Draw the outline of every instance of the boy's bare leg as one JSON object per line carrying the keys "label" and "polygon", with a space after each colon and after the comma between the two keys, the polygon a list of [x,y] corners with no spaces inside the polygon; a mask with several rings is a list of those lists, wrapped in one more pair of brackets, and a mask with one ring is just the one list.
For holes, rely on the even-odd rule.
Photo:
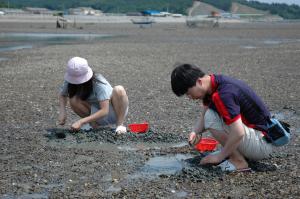
{"label": "boy's bare leg", "polygon": [[[229,156],[229,160],[237,169],[241,169],[248,168],[248,164],[243,155],[237,150],[236,150]],[[208,129],[211,133],[214,138],[223,146],[224,146],[227,140],[228,136],[228,135],[225,131],[221,131],[213,129]]]}

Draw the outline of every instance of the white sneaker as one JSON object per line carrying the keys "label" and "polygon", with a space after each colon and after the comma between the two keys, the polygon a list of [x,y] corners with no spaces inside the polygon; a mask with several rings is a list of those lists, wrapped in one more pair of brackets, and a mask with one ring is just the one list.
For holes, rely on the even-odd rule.
{"label": "white sneaker", "polygon": [[127,130],[125,126],[121,125],[117,127],[115,131],[117,134],[123,134],[127,132]]}
{"label": "white sneaker", "polygon": [[83,124],[81,127],[81,130],[86,131],[91,131],[93,129],[91,125],[89,123],[85,123],[87,124]]}

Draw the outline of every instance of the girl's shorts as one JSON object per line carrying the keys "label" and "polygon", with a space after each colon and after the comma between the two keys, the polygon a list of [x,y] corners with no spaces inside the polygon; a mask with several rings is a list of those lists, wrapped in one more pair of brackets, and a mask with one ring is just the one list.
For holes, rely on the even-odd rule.
{"label": "girl's shorts", "polygon": [[[117,116],[115,112],[114,108],[111,103],[110,101],[109,108],[109,113],[105,116],[102,118],[98,120],[97,119],[97,124],[101,125],[99,126],[116,125],[117,121]],[[92,104],[91,107],[91,114],[93,114],[98,111],[100,110],[100,108],[98,104],[96,105],[97,104]],[[128,106],[126,112],[125,116],[127,115],[128,111]]]}

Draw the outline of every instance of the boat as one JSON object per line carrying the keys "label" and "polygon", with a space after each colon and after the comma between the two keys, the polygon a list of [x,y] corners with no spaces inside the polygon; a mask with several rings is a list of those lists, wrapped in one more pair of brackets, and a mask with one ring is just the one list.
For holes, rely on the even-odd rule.
{"label": "boat", "polygon": [[131,20],[133,24],[144,25],[152,25],[152,23],[155,23],[154,19],[148,18],[144,18],[140,19],[131,19]]}

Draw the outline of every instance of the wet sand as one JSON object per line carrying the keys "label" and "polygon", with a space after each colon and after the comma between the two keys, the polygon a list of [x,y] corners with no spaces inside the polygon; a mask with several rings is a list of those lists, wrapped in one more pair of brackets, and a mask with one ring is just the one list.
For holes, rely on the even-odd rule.
{"label": "wet sand", "polygon": [[[8,52],[1,52],[0,56],[9,59],[0,61],[0,93],[0,123],[1,127],[0,142],[1,147],[0,156],[0,197],[5,198],[71,198],[75,197],[106,198],[213,198],[295,198],[300,195],[299,150],[299,138],[300,128],[299,109],[300,73],[299,69],[300,57],[300,23],[275,23],[221,24],[221,28],[188,28],[183,24],[155,24],[150,28],[140,28],[133,24],[80,24],[75,28],[55,29],[55,24],[47,23],[4,23],[0,23],[1,32],[74,33],[113,34],[119,37],[80,43],[43,46]],[[291,143],[287,146],[277,149],[273,157],[255,164],[251,173],[223,174],[216,170],[206,170],[196,166],[197,158],[191,164],[184,161],[178,161],[184,167],[174,174],[161,174],[150,178],[141,171],[149,159],[159,156],[165,157],[180,154],[196,156],[201,155],[184,145],[190,129],[200,111],[198,101],[189,101],[186,97],[178,98],[172,93],[170,86],[170,74],[175,62],[190,62],[198,64],[208,73],[223,73],[246,81],[265,101],[272,112],[292,125],[293,135]],[[155,136],[140,139],[129,135],[123,137],[111,136],[109,129],[87,134],[70,134],[67,129],[77,117],[68,108],[68,120],[65,127],[56,126],[58,111],[57,91],[62,82],[66,61],[73,56],[84,56],[95,71],[101,73],[114,85],[122,85],[126,88],[130,102],[130,108],[127,123],[148,121]],[[66,132],[66,138],[49,137],[49,133]]]}

